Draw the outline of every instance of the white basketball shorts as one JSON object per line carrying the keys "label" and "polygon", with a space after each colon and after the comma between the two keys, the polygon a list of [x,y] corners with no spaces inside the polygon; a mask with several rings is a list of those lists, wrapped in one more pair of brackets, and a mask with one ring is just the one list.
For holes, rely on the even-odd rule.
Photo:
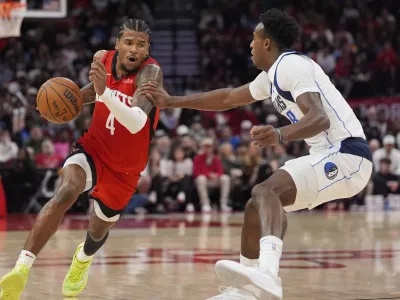
{"label": "white basketball shorts", "polygon": [[309,155],[288,161],[281,169],[287,171],[291,176],[297,188],[295,203],[284,208],[286,212],[301,210],[306,208],[311,209],[323,203],[338,199],[350,198],[363,190],[369,181],[371,176],[373,167],[371,153],[365,140],[360,138],[347,138],[337,147],[332,146],[331,148],[313,153]]}

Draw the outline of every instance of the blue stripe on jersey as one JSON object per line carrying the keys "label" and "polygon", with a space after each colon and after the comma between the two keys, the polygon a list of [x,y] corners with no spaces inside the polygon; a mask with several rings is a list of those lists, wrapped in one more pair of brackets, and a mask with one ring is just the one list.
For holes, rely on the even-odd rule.
{"label": "blue stripe on jersey", "polygon": [[279,87],[277,79],[277,73],[279,64],[284,57],[288,55],[294,54],[299,55],[303,55],[308,57],[308,55],[304,53],[295,51],[291,52],[289,52],[283,55],[282,56],[278,62],[276,68],[274,76],[274,84],[277,90],[278,94],[287,100],[293,102],[295,102],[295,99],[292,97],[291,92],[287,91],[284,91]]}
{"label": "blue stripe on jersey", "polygon": [[330,145],[333,145],[328,138],[328,132],[326,131],[324,131],[326,135],[326,138]]}
{"label": "blue stripe on jersey", "polygon": [[295,102],[295,101],[292,96],[290,92],[286,91],[284,91],[279,87],[277,79],[277,73],[279,64],[284,57],[291,54],[295,54],[297,52],[289,52],[291,53],[284,54],[280,59],[277,64],[274,76],[274,84],[276,88],[279,95],[287,100],[292,101],[290,102]]}
{"label": "blue stripe on jersey", "polygon": [[330,103],[324,94],[317,81],[315,79],[315,83],[316,83],[318,88],[326,101],[328,104],[332,109],[335,113],[340,122],[342,123],[345,130],[349,133],[351,137],[353,137],[351,133],[346,127],[344,121],[342,121],[337,112]]}

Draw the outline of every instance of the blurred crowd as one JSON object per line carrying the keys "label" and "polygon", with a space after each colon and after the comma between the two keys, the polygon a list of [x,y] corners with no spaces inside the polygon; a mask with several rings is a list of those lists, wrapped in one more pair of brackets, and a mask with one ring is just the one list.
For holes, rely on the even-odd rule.
{"label": "blurred crowd", "polygon": [[[287,11],[297,19],[302,29],[301,41],[293,48],[298,51],[306,53],[319,63],[346,98],[381,96],[385,95],[389,96],[399,93],[399,64],[400,44],[399,25],[397,21],[400,15],[400,1],[382,0],[361,1],[355,0],[329,0],[325,1],[309,0],[302,1],[263,1],[285,7]],[[252,80],[256,72],[252,66],[249,56],[252,33],[259,20],[259,16],[265,8],[261,5],[262,1],[233,0],[229,1],[214,1],[197,1],[201,11],[198,28],[200,33],[199,43],[201,51],[201,63],[204,80],[200,85],[206,89],[211,89],[231,85],[235,86]]]}
{"label": "blurred crowd", "polygon": [[[74,142],[90,125],[93,106],[85,106],[79,117],[67,125],[55,125],[44,120],[36,111],[36,93],[41,84],[50,78],[60,76],[71,78],[81,86],[88,84],[89,63],[94,52],[99,49],[112,49],[118,29],[114,21],[120,17],[121,24],[125,15],[145,19],[151,26],[154,22],[151,6],[143,1],[81,0],[70,3],[68,22],[61,22],[57,28],[44,23],[40,26],[24,25],[22,39],[0,39],[0,168],[9,202],[9,212],[20,211],[42,184],[46,170],[53,170],[54,180],[46,181],[55,190],[60,169]],[[187,211],[199,210],[207,212],[217,208],[223,211],[242,210],[251,195],[251,187],[267,178],[288,160],[308,154],[308,146],[303,142],[286,143],[269,149],[257,149],[250,144],[249,130],[253,125],[266,124],[283,127],[289,122],[277,114],[270,101],[266,99],[249,106],[225,112],[201,112],[183,109],[166,109],[161,112],[159,126],[153,139],[148,164],[141,177],[137,191],[126,210],[129,214],[145,209],[150,212]],[[297,18],[303,30],[303,36],[295,49],[307,53],[319,63],[346,97],[354,98],[363,97],[393,96],[397,95],[399,40],[397,21],[400,4],[394,1],[320,1],[306,0],[288,5],[287,10]],[[183,87],[167,86],[168,91],[186,94],[223,87],[238,86],[252,80],[257,74],[249,59],[249,47],[253,30],[257,23],[261,9],[259,1],[230,0],[212,1],[196,1],[196,14],[201,77],[185,77]],[[365,130],[374,157],[374,173],[370,187],[351,201],[332,203],[334,209],[354,203],[361,205],[366,194],[378,194],[386,198],[390,194],[399,193],[400,159],[400,120],[393,119],[377,106],[372,105],[366,111],[356,110]]]}

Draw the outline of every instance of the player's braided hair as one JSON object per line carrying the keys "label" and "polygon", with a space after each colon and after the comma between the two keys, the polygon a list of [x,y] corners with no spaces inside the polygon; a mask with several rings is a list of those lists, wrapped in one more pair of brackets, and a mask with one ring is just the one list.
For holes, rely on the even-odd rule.
{"label": "player's braided hair", "polygon": [[296,21],[293,17],[282,11],[278,9],[274,8],[267,11],[260,16],[260,22],[264,25],[264,29],[265,35],[271,38],[277,45],[281,49],[287,49],[291,48],[298,39],[300,35],[300,29]]}
{"label": "player's braided hair", "polygon": [[138,19],[130,19],[128,20],[120,26],[120,30],[118,34],[118,38],[122,38],[120,37],[122,36],[124,31],[129,30],[140,32],[144,32],[148,34],[150,39],[151,37],[151,32],[150,28],[147,24],[147,23],[142,20]]}

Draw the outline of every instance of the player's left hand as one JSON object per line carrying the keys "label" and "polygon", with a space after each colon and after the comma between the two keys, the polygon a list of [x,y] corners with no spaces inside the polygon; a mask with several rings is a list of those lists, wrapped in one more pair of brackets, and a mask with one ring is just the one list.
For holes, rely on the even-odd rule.
{"label": "player's left hand", "polygon": [[259,148],[263,148],[273,146],[279,144],[279,135],[275,128],[273,126],[269,125],[266,125],[262,126],[253,126],[251,130],[250,131],[250,135],[253,141],[252,144],[253,145]]}
{"label": "player's left hand", "polygon": [[100,96],[103,94],[106,88],[107,71],[104,65],[101,61],[97,60],[91,64],[91,69],[89,72],[89,80],[93,83],[95,92]]}

